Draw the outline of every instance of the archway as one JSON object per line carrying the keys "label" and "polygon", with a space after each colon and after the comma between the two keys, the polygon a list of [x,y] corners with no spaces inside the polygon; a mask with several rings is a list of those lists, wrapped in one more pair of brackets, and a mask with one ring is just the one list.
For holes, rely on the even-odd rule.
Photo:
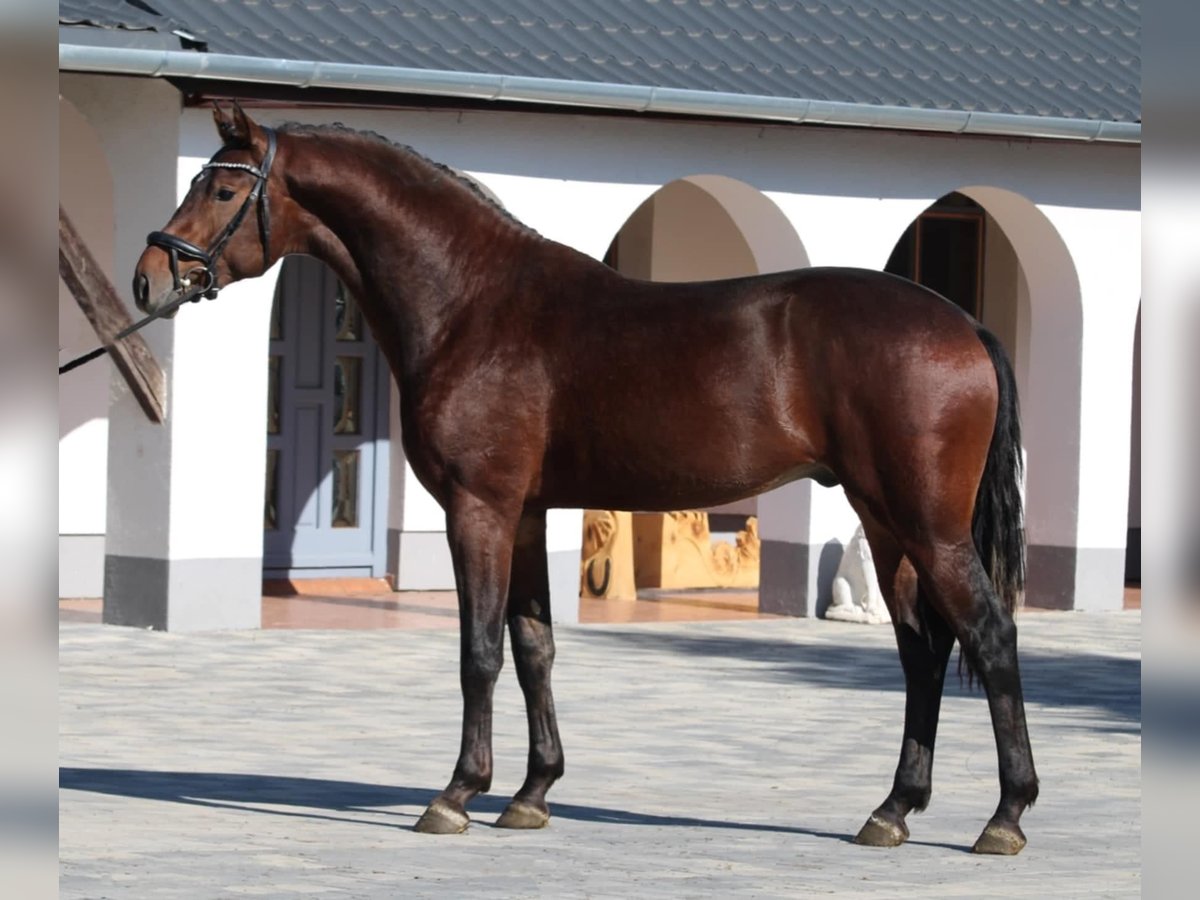
{"label": "archway", "polygon": [[[102,592],[105,543],[110,363],[104,357],[59,379],[59,590],[62,597],[98,597]],[[107,276],[113,278],[114,238],[112,224],[114,216],[113,181],[101,139],[87,119],[69,100],[59,98],[59,202]],[[58,343],[61,362],[93,348],[97,341],[94,330],[60,279],[58,305]]]}
{"label": "archway", "polygon": [[[615,234],[604,261],[628,277],[654,281],[679,282],[722,279],[806,267],[809,257],[794,227],[774,202],[753,186],[722,175],[699,174],[672,181],[659,189],[637,207]],[[756,526],[749,519],[757,515],[757,497],[711,509],[639,516],[613,511],[589,511],[585,518],[582,595],[632,599],[637,588],[683,589],[711,587],[755,588],[759,582],[759,546]],[[596,574],[608,570],[608,579]]]}
{"label": "archway", "polygon": [[790,221],[771,199],[749,184],[723,175],[702,174],[681,178],[664,185],[638,206],[617,232],[605,258],[621,272],[632,277],[658,281],[693,281],[744,276],[809,266],[808,254]]}
{"label": "archway", "polygon": [[1027,603],[1062,609],[1073,604],[1076,559],[1075,549],[1079,510],[1083,320],[1080,283],[1071,254],[1053,224],[1031,200],[1012,192],[989,186],[965,186],[938,199],[918,217],[899,239],[887,268],[947,293],[999,337],[1012,359],[1022,403],[1023,440],[1026,456],[1026,532],[1029,549]]}

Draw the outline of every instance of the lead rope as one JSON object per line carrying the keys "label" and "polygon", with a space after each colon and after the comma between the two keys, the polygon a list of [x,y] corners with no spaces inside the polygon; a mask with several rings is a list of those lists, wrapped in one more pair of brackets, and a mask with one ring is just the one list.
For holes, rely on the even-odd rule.
{"label": "lead rope", "polygon": [[[134,333],[151,322],[173,311],[185,303],[190,302],[198,302],[203,292],[202,288],[197,287],[189,290],[146,317],[121,331],[110,341],[112,345]],[[108,346],[101,346],[74,359],[59,367],[58,372],[60,376],[108,352]]]}

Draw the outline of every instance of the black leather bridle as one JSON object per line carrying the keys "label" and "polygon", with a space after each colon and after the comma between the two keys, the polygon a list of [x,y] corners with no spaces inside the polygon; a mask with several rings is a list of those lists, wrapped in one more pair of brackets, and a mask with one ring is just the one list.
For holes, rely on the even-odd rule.
{"label": "black leather bridle", "polygon": [[267,140],[267,148],[259,167],[246,163],[212,161],[205,164],[197,178],[202,177],[205,170],[220,168],[246,171],[255,177],[255,184],[237,212],[206,250],[179,237],[162,231],[151,232],[147,237],[147,245],[158,247],[168,254],[175,291],[183,291],[193,287],[189,272],[187,276],[181,276],[179,269],[179,257],[201,262],[204,283],[199,285],[200,293],[208,299],[216,298],[218,292],[215,268],[227,243],[242,223],[251,206],[257,205],[258,224],[265,270],[270,264],[270,216],[266,187],[276,151],[276,135],[274,129],[263,127]]}
{"label": "black leather bridle", "polygon": [[[266,187],[276,151],[276,135],[274,129],[263,127],[267,140],[267,149],[259,166],[244,163],[224,162],[207,162],[195,178],[202,178],[204,170],[215,168],[243,170],[255,176],[255,184],[237,212],[206,251],[188,241],[166,232],[156,231],[147,235],[147,245],[159,247],[168,253],[176,297],[136,323],[124,329],[111,339],[112,345],[153,321],[172,312],[185,303],[199,300],[201,296],[212,299],[218,295],[215,267],[226,245],[243,221],[251,206],[257,204],[258,225],[263,254],[264,270],[270,265],[270,218]],[[101,346],[58,367],[60,376],[104,354],[108,347]],[[193,270],[181,277],[179,270],[179,256],[202,263],[203,284],[193,284],[190,277]]]}

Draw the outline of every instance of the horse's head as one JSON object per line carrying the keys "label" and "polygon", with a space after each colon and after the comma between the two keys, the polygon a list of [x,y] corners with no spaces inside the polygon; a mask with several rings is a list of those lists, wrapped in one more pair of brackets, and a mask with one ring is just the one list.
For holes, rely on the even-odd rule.
{"label": "horse's head", "polygon": [[271,190],[282,190],[280,179],[271,173],[275,152],[275,132],[252,121],[236,103],[229,112],[216,105],[214,118],[223,146],[197,174],[186,197],[162,231],[151,233],[134,272],[133,293],[138,308],[150,313],[185,293],[215,296],[217,289],[235,281],[262,274],[277,257],[272,253]]}

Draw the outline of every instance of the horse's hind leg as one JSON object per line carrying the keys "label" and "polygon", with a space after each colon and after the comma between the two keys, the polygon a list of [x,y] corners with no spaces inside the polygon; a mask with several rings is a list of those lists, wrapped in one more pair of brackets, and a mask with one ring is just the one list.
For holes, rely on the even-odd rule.
{"label": "horse's hind leg", "polygon": [[864,509],[858,508],[872,552],[881,589],[891,614],[906,684],[905,719],[902,746],[891,792],[882,804],[873,812],[855,838],[857,843],[874,846],[898,846],[910,836],[905,817],[913,810],[922,811],[928,804],[931,795],[933,755],[946,668],[954,641],[954,635],[941,617],[929,607],[927,598],[923,595],[914,570],[891,535],[873,520]]}
{"label": "horse's hind leg", "polygon": [[518,512],[499,509],[465,493],[458,493],[447,506],[448,533],[458,593],[460,621],[460,675],[463,700],[462,740],[459,758],[450,783],[421,816],[414,829],[429,833],[458,833],[470,824],[465,808],[471,798],[490,789],[493,767],[492,744],[492,694],[503,660],[504,620]]}
{"label": "horse's hind leg", "polygon": [[564,759],[557,726],[551,684],[551,670],[556,653],[551,624],[544,513],[526,513],[518,527],[508,599],[508,624],[517,676],[525,698],[529,732],[529,750],[526,780],[496,824],[500,827],[529,829],[544,827],[550,818],[545,793],[564,772]]}
{"label": "horse's hind leg", "polygon": [[1016,855],[1027,842],[1018,822],[1022,813],[1038,797],[1038,784],[1029,741],[1017,656],[1017,629],[1012,616],[997,597],[969,535],[955,544],[938,543],[929,553],[910,550],[930,594],[930,601],[950,625],[962,648],[967,663],[980,679],[987,694],[998,756],[1001,798],[996,812],[974,845],[974,852]]}

